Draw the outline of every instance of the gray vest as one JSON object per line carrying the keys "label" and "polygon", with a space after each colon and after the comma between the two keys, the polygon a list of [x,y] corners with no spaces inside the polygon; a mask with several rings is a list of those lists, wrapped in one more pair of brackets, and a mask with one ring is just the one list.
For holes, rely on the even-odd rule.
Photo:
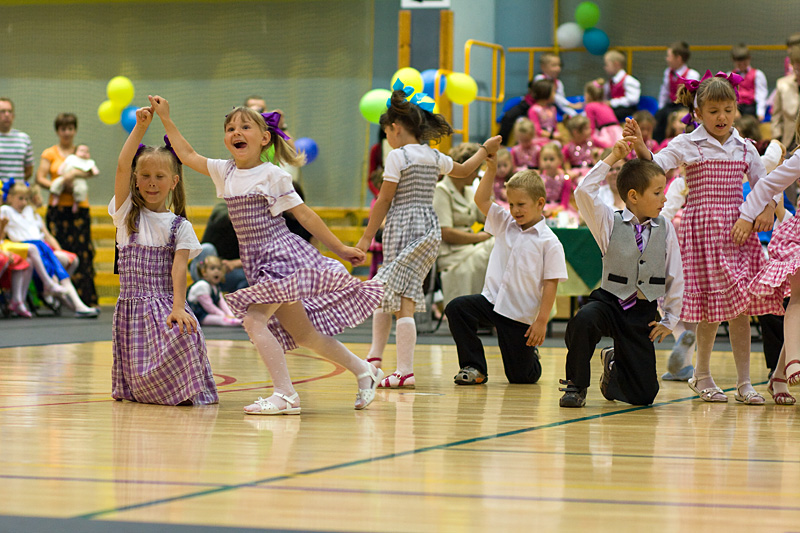
{"label": "gray vest", "polygon": [[666,258],[666,238],[667,232],[665,220],[660,216],[652,220],[658,226],[651,226],[648,242],[643,252],[639,251],[635,237],[635,229],[632,224],[623,222],[621,212],[615,212],[613,229],[610,236],[606,253],[603,258],[603,271],[601,287],[621,299],[627,298],[639,289],[648,301],[652,301],[665,294]]}

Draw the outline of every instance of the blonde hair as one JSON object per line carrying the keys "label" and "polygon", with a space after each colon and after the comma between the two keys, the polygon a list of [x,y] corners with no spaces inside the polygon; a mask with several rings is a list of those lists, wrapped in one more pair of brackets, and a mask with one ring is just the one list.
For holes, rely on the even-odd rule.
{"label": "blonde hair", "polygon": [[604,59],[605,59],[611,62],[615,62],[620,64],[620,66],[624,65],[626,58],[624,54],[618,50],[610,50],[604,55]]}
{"label": "blonde hair", "polygon": [[690,111],[686,108],[681,108],[674,111],[669,114],[665,131],[666,137],[669,138],[677,136],[679,132],[674,129],[673,124],[676,120],[679,120]]}
{"label": "blonde hair", "polygon": [[604,100],[604,91],[603,87],[604,81],[602,78],[599,78],[586,83],[584,87],[584,92],[589,98],[589,102],[600,102]]}
{"label": "blonde hair", "polygon": [[158,157],[167,165],[171,176],[177,175],[179,179],[176,185],[167,198],[167,208],[177,215],[186,218],[186,199],[183,179],[182,164],[175,154],[166,147],[141,146],[133,158],[129,185],[132,205],[125,222],[128,233],[132,234],[138,231],[137,223],[141,210],[145,205],[145,201],[136,184],[136,173],[139,161],[143,158]]}
{"label": "blonde hair", "polygon": [[28,185],[24,182],[16,180],[11,186],[8,190],[7,196],[16,195],[21,195],[26,197],[26,199],[30,197],[30,193]]}
{"label": "blonde hair", "polygon": [[577,115],[570,118],[566,121],[566,127],[569,132],[572,133],[579,131],[586,127],[590,127],[590,123],[588,119],[585,115]]}
{"label": "blonde hair", "polygon": [[514,133],[515,137],[521,134],[528,134],[532,135],[536,132],[532,121],[526,117],[522,117],[517,120],[514,125]]}
{"label": "blonde hair", "polygon": [[477,143],[462,143],[453,147],[448,153],[455,163],[463,164],[475,154],[477,153],[481,145]]}
{"label": "blonde hair", "polygon": [[562,165],[565,159],[558,143],[554,142],[546,144],[541,148],[539,155],[540,160],[542,156],[545,152],[550,152],[554,153],[561,162]]}
{"label": "blonde hair", "polygon": [[524,192],[536,202],[541,198],[546,198],[546,191],[544,183],[538,172],[534,170],[522,170],[514,174],[506,183],[506,188],[516,189]]}
{"label": "blonde hair", "polygon": [[496,156],[496,158],[498,162],[502,159],[510,161],[512,161],[511,154],[510,150],[504,147],[502,147],[497,151]]}
{"label": "blonde hair", "polygon": [[241,115],[244,120],[251,122],[257,125],[261,132],[269,131],[270,135],[270,140],[267,145],[263,146],[261,151],[262,155],[273,145],[275,149],[274,163],[282,163],[294,166],[302,166],[305,162],[305,158],[302,154],[298,155],[289,143],[276,133],[270,129],[262,115],[249,107],[240,106],[237,107],[227,115],[224,124],[224,128],[236,117]]}
{"label": "blonde hair", "polygon": [[737,100],[736,93],[730,82],[725,78],[715,76],[702,81],[697,89],[694,93],[684,85],[680,85],[678,89],[675,102],[686,106],[694,116],[695,109],[703,107],[706,102],[727,102],[731,101],[735,104]]}
{"label": "blonde hair", "polygon": [[[198,263],[197,268],[198,274],[203,278],[205,278],[206,268],[214,265],[222,267],[222,263],[221,259],[217,256],[213,255],[208,255],[203,260]],[[220,280],[220,283],[225,280],[224,271]]]}

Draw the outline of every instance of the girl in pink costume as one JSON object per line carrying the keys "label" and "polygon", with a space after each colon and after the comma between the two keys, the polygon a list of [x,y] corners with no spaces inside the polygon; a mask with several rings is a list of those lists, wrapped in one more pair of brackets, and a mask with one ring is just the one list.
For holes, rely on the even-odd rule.
{"label": "girl in pink costume", "polygon": [[605,148],[613,146],[622,136],[622,128],[618,122],[614,112],[604,97],[603,80],[596,80],[585,84],[584,93],[585,102],[584,111],[589,121],[591,128],[593,141],[600,148]]}

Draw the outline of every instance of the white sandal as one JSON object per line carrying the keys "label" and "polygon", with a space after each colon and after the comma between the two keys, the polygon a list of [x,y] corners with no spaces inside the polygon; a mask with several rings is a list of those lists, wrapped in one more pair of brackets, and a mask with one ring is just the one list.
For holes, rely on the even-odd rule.
{"label": "white sandal", "polygon": [[[694,376],[688,380],[688,385],[690,389],[700,396],[703,401],[711,403],[723,403],[728,402],[728,398],[718,386],[711,387],[701,390],[697,388],[697,383],[698,379]],[[721,395],[721,398],[716,395]]]}
{"label": "white sandal", "polygon": [[[736,391],[734,396],[736,401],[743,403],[747,405],[764,405],[765,401],[764,397],[756,391],[752,390],[742,395],[739,391],[740,387],[746,385],[751,385],[749,381],[737,384]],[[759,399],[762,401],[753,401]]]}
{"label": "white sandal", "polygon": [[[364,389],[358,389],[355,407],[356,410],[361,410],[367,407],[374,400],[377,387],[384,375],[383,371],[379,368],[375,368],[371,363],[367,363],[367,372],[357,376],[359,380],[365,377],[370,377],[372,381],[370,388]],[[359,407],[359,402],[364,402],[362,406]]]}
{"label": "white sandal", "polygon": [[267,400],[260,397],[254,403],[260,407],[260,411],[250,411],[244,410],[245,414],[254,415],[296,415],[301,413],[301,407],[294,407],[295,402],[300,398],[296,392],[290,397],[276,391],[273,395],[282,399],[286,402],[286,406],[282,410]]}

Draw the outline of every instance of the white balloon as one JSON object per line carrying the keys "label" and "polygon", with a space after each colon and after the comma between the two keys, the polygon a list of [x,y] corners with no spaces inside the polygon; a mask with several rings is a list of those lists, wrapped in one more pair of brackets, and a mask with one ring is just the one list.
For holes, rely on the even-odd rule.
{"label": "white balloon", "polygon": [[567,22],[558,27],[557,32],[558,45],[563,48],[575,48],[582,45],[583,34],[583,30],[580,25],[574,22]]}

